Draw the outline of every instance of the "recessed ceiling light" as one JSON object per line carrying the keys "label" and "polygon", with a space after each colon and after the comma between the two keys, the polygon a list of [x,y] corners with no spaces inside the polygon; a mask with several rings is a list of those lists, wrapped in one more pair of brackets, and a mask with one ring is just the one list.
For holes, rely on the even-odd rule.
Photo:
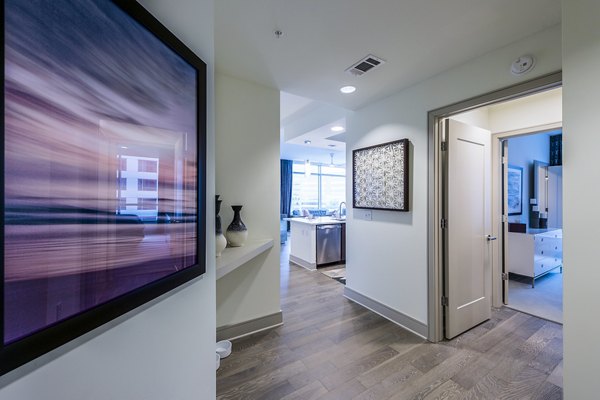
{"label": "recessed ceiling light", "polygon": [[332,147],[332,148],[337,146],[334,144],[329,144],[328,147]]}
{"label": "recessed ceiling light", "polygon": [[128,149],[128,147],[126,146],[119,146],[123,149]]}
{"label": "recessed ceiling light", "polygon": [[354,92],[355,90],[356,92],[356,87],[352,86],[345,86],[341,88],[340,87],[340,92],[344,93],[345,94],[349,94]]}
{"label": "recessed ceiling light", "polygon": [[304,140],[304,144],[311,144],[312,143],[311,140]]}
{"label": "recessed ceiling light", "polygon": [[333,126],[329,129],[333,132],[341,132],[345,130],[345,128],[344,127],[339,125],[334,125],[336,126]]}

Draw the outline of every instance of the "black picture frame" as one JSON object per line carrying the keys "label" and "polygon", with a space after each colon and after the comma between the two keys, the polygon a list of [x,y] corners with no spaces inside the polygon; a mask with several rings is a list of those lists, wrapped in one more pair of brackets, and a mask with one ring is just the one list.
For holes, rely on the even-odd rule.
{"label": "black picture frame", "polygon": [[507,195],[508,215],[522,215],[523,203],[523,168],[518,166],[510,165],[509,164],[507,172]]}
{"label": "black picture frame", "polygon": [[[120,0],[102,2],[82,0],[78,2],[46,0],[28,2],[2,1],[4,74],[2,104],[5,111],[2,115],[3,138],[1,155],[2,169],[0,190],[1,210],[3,215],[1,247],[3,251],[0,292],[0,330],[3,339],[0,345],[0,376],[204,274],[206,268],[206,63],[192,51],[136,1]],[[138,200],[138,211],[158,203],[153,221],[140,227],[139,223],[148,216],[140,211],[135,215],[121,213],[120,199],[99,196],[93,200],[103,200],[108,204],[102,209],[91,210],[63,204],[57,207],[53,203],[58,197],[49,198],[45,209],[21,202],[18,210],[14,206],[15,170],[10,167],[17,151],[11,138],[15,125],[9,109],[15,93],[15,82],[6,79],[12,68],[20,67],[23,60],[35,59],[35,68],[29,71],[35,81],[30,87],[39,88],[55,84],[57,75],[67,76],[59,91],[74,90],[66,84],[77,82],[81,83],[76,95],[82,98],[95,96],[94,101],[70,106],[87,110],[90,104],[109,104],[120,113],[108,115],[120,126],[140,124],[157,128],[128,130],[126,136],[140,148],[147,144],[158,154],[164,153],[165,129],[171,129],[167,121],[176,121],[172,114],[164,113],[170,117],[161,120],[160,94],[190,110],[190,114],[181,118],[190,124],[190,130],[172,128],[171,132],[178,132],[177,149],[168,164],[175,172],[163,181],[156,179],[156,193],[165,193],[164,186],[184,194],[177,198],[177,211],[163,212],[160,205],[175,201],[175,197],[147,199],[147,203]],[[28,222],[35,218],[36,230],[44,225],[44,218],[51,223],[55,237],[65,225],[77,226],[78,232],[97,225],[110,226],[105,232],[115,232],[125,251],[131,251],[147,238],[146,230],[169,232],[163,235],[171,240],[176,235],[186,245],[169,244],[169,253],[163,260],[183,260],[181,266],[172,265],[169,271],[144,271],[147,282],[119,292],[111,286],[111,296],[105,300],[98,296],[96,303],[82,305],[82,310],[60,318],[57,304],[56,320],[31,331],[7,339],[13,313],[9,312],[12,296],[7,288],[18,279],[11,280],[14,226],[30,226]],[[35,50],[21,45],[19,63],[7,63],[7,57],[14,48],[6,44],[23,34],[14,27],[23,25],[12,19],[27,14],[27,7],[36,7],[33,23],[38,29],[39,41],[56,41],[55,32],[74,35],[79,42],[76,46],[58,48],[62,64],[55,71]],[[161,91],[156,90],[157,81],[130,81],[143,74],[137,69],[140,64],[125,62],[135,58],[161,77]],[[91,188],[99,188],[106,183],[96,176],[91,178],[82,172],[80,181],[60,186],[65,189],[86,183],[80,193],[90,193]],[[68,115],[63,118],[75,127],[70,133],[74,146],[88,146],[87,138],[78,136],[79,128],[89,122]],[[95,60],[89,65],[79,65],[80,69],[74,68],[79,60],[97,53],[93,52],[83,54],[69,53],[72,48],[90,49],[89,45],[105,56]],[[95,86],[113,79],[123,84],[108,87],[119,95],[109,99],[116,102],[103,101],[103,93],[93,92]],[[49,172],[39,169],[34,171],[35,179],[50,186],[45,176],[60,176],[61,168]],[[123,46],[130,40],[138,40],[142,36],[149,40],[131,47],[133,55],[124,58]],[[91,27],[78,20],[96,12],[108,13],[119,18],[90,18]],[[156,259],[143,260],[132,256],[136,268],[154,267],[158,270]],[[117,29],[120,36],[103,35],[103,23],[115,24],[105,29]],[[117,176],[106,166],[108,181],[120,179],[121,167],[117,168]],[[116,74],[99,75],[94,67],[99,64]],[[118,274],[110,275],[111,268],[105,265],[105,272],[111,276],[103,282],[107,286]],[[28,94],[26,100],[37,106],[43,101]],[[64,12],[73,12],[69,17],[54,21],[50,20],[56,14],[64,16]],[[84,285],[88,272],[79,272],[79,285]],[[175,61],[166,70],[161,63],[162,58]],[[40,115],[40,129],[46,129],[46,115]],[[63,103],[59,110],[62,117],[70,109]],[[92,111],[99,115],[105,115],[107,108],[99,108]],[[168,78],[180,86],[173,87],[164,84]],[[47,32],[41,29],[52,25],[61,27]],[[106,57],[106,49],[114,49],[113,57]],[[42,105],[57,112],[59,105]],[[81,70],[93,70],[89,75],[78,75]],[[34,269],[43,265],[43,261],[30,265]],[[148,95],[152,90],[160,95],[153,98]],[[185,81],[175,71],[191,78]],[[62,220],[53,219],[60,211]],[[72,296],[84,299],[84,295],[80,293]],[[155,118],[140,118],[138,113]],[[40,65],[49,65],[47,69],[38,69]],[[62,132],[54,127],[57,137]],[[119,262],[127,257],[115,257]],[[138,190],[147,190],[141,184]],[[82,263],[81,269],[90,266]],[[164,253],[160,243],[157,248]],[[75,154],[75,147],[68,150]],[[110,159],[117,163],[110,152]],[[84,253],[87,248],[82,248],[79,252]],[[111,202],[117,203],[115,210]],[[113,270],[123,269],[120,265]],[[97,187],[89,183],[97,182]]]}
{"label": "black picture frame", "polygon": [[409,166],[410,144],[408,138],[353,150],[352,163],[353,208],[361,209],[388,210],[405,212],[409,211]]}

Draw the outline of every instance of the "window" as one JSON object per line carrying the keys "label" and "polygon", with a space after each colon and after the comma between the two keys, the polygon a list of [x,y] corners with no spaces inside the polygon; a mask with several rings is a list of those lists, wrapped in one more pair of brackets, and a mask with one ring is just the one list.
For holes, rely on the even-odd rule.
{"label": "window", "polygon": [[324,165],[311,165],[311,174],[306,177],[305,170],[305,164],[301,162],[294,162],[293,169],[292,194],[292,201],[291,206],[292,214],[298,215],[302,215],[302,210],[322,210],[333,211],[338,209],[340,202],[345,201],[345,185],[346,181],[345,174],[345,168],[341,167],[332,167]]}
{"label": "window", "polygon": [[144,157],[131,155],[121,155],[119,161],[119,166],[121,169],[117,171],[117,186],[116,195],[118,203],[117,214],[124,214],[137,215],[142,221],[147,222],[156,221],[158,214],[158,184],[159,174],[158,170],[159,158]]}
{"label": "window", "polygon": [[157,210],[157,199],[155,198],[138,198],[137,201],[137,209],[140,210]]}
{"label": "window", "polygon": [[157,180],[155,179],[138,179],[138,191],[157,191]]}
{"label": "window", "polygon": [[138,162],[138,172],[147,172],[156,173],[157,171],[157,161],[155,160],[149,160],[139,159]]}

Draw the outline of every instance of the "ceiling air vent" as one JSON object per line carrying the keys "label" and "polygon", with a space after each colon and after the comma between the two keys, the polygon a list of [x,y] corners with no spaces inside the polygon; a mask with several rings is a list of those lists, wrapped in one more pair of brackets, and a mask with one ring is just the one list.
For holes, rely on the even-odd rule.
{"label": "ceiling air vent", "polygon": [[382,59],[372,55],[368,55],[368,56],[364,58],[345,70],[348,73],[355,76],[360,76],[386,62]]}

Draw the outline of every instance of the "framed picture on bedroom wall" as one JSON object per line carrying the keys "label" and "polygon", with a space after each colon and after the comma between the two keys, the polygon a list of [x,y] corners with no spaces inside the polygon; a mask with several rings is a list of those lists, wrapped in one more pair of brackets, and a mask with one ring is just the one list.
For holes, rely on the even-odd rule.
{"label": "framed picture on bedroom wall", "polygon": [[508,215],[522,215],[523,180],[523,168],[516,166],[509,165],[507,172],[507,193]]}
{"label": "framed picture on bedroom wall", "polygon": [[0,375],[8,372],[61,345],[205,273],[206,203],[206,64],[136,1],[56,0],[4,0],[4,79],[2,216],[3,233],[0,296],[0,330],[3,339],[0,349]]}
{"label": "framed picture on bedroom wall", "polygon": [[353,182],[353,207],[357,208],[400,211],[409,211],[409,151],[410,143],[408,138],[354,150],[352,160]]}

